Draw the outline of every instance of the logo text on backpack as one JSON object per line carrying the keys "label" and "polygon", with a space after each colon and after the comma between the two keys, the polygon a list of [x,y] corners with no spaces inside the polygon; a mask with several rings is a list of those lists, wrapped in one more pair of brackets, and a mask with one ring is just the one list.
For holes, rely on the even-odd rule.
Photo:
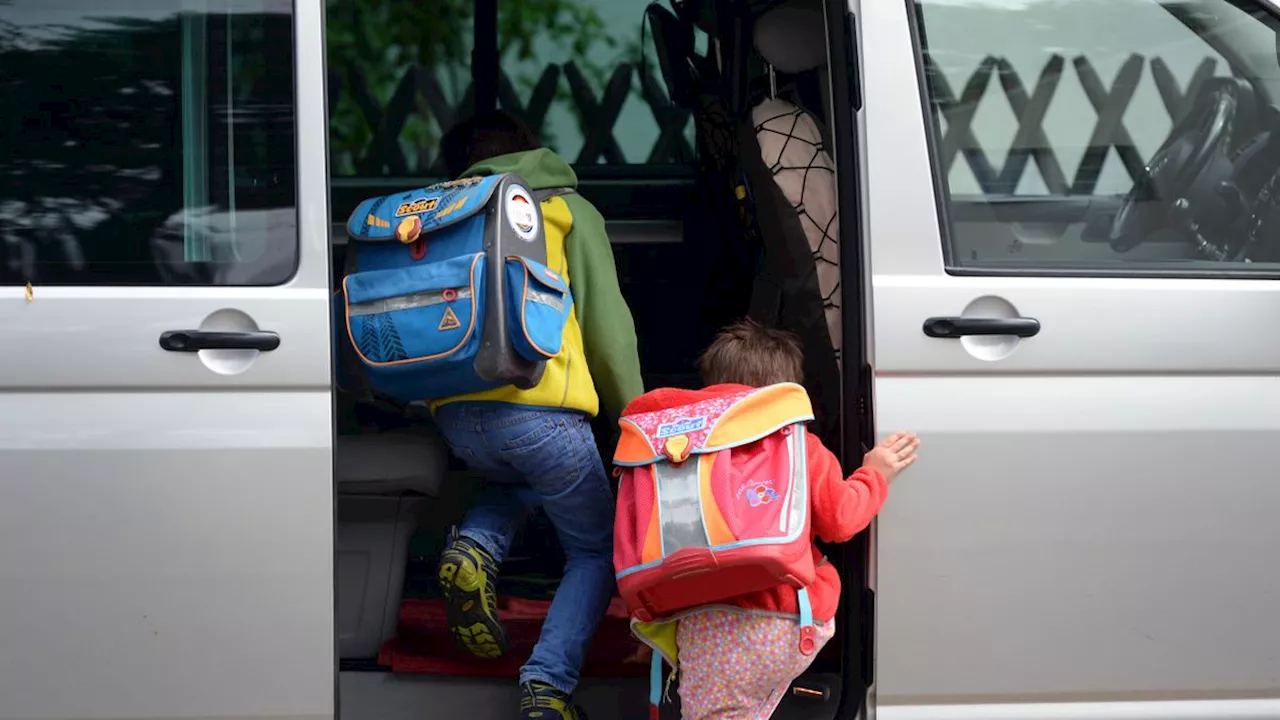
{"label": "logo text on backpack", "polygon": [[660,424],[657,429],[656,437],[661,438],[665,438],[698,431],[706,427],[708,418],[705,414],[704,416],[686,417],[682,417],[666,423]]}
{"label": "logo text on backpack", "polygon": [[772,502],[779,499],[779,495],[775,489],[773,480],[750,480],[738,485],[735,494],[738,499],[745,499],[749,507],[758,507]]}
{"label": "logo text on backpack", "polygon": [[401,203],[396,209],[395,216],[399,217],[413,213],[419,213],[431,211],[438,205],[438,198],[432,197],[421,197],[410,201]]}

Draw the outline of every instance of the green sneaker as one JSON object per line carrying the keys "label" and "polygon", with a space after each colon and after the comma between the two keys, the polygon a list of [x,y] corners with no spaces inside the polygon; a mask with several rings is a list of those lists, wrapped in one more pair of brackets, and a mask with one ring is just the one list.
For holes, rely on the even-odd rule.
{"label": "green sneaker", "polygon": [[490,659],[501,657],[507,650],[505,631],[499,618],[495,583],[498,572],[498,564],[489,553],[471,539],[464,537],[455,537],[452,543],[442,554],[438,572],[438,580],[447,602],[447,620],[451,635],[459,646],[477,658]]}
{"label": "green sneaker", "polygon": [[524,685],[520,707],[522,720],[587,720],[586,713],[572,703],[570,696],[549,685],[538,682],[532,682]]}

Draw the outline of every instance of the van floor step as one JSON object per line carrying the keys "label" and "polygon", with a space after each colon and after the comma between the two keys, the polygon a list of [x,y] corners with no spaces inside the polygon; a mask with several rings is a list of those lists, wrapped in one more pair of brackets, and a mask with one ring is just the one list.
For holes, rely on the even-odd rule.
{"label": "van floor step", "polygon": [[[453,677],[405,676],[388,673],[342,672],[339,678],[339,720],[422,720],[426,718],[465,718],[469,720],[509,720],[516,715],[519,702],[519,689],[513,680],[474,679]],[[648,720],[648,679],[583,679],[574,700],[586,710],[589,717],[610,720]]]}

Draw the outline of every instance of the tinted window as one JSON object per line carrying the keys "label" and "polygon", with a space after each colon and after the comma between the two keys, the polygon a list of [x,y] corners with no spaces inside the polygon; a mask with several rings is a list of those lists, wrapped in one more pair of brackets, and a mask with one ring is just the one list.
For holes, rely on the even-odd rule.
{"label": "tinted window", "polygon": [[165,0],[0,0],[0,194],[0,283],[60,285],[279,284],[293,275],[297,258],[292,26],[290,0],[207,0],[198,6]]}
{"label": "tinted window", "polygon": [[1275,20],[1259,9],[1226,0],[1167,2],[1160,0],[921,0],[915,4],[946,222],[949,266],[959,270],[1214,273],[1225,271],[1274,272],[1280,268],[1280,223],[1275,186],[1280,160],[1280,114],[1267,109],[1280,101],[1280,64],[1276,59]]}
{"label": "tinted window", "polygon": [[[644,64],[639,61],[644,4],[620,0],[498,0],[498,34],[501,68],[498,105],[524,119],[547,145],[580,168],[604,166],[608,175],[624,178],[637,175],[636,166],[665,167],[688,164],[693,160],[692,123],[688,113],[671,107],[652,51]],[[472,111],[474,7],[472,0],[445,0],[429,3],[394,0],[329,0],[327,20],[331,107],[331,170],[336,178],[406,177],[427,178],[443,176],[438,147],[442,133]]]}
{"label": "tinted window", "polygon": [[500,104],[525,118],[533,127],[541,127],[545,142],[576,165],[679,165],[693,162],[693,126],[688,111],[671,107],[659,67],[652,51],[652,37],[645,38],[649,56],[641,58],[642,23],[645,4],[615,0],[598,0],[564,5],[574,8],[548,23],[528,10],[534,4],[519,0],[499,0],[499,43],[504,49],[501,81],[511,92],[500,92]]}

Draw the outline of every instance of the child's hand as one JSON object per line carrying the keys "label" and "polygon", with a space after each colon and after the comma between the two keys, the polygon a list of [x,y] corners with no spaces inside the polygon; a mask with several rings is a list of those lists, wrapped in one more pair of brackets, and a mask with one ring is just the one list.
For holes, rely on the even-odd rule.
{"label": "child's hand", "polygon": [[917,460],[916,450],[919,445],[919,438],[913,433],[899,431],[884,440],[864,456],[864,466],[874,468],[882,474],[887,483],[891,483],[901,471]]}

